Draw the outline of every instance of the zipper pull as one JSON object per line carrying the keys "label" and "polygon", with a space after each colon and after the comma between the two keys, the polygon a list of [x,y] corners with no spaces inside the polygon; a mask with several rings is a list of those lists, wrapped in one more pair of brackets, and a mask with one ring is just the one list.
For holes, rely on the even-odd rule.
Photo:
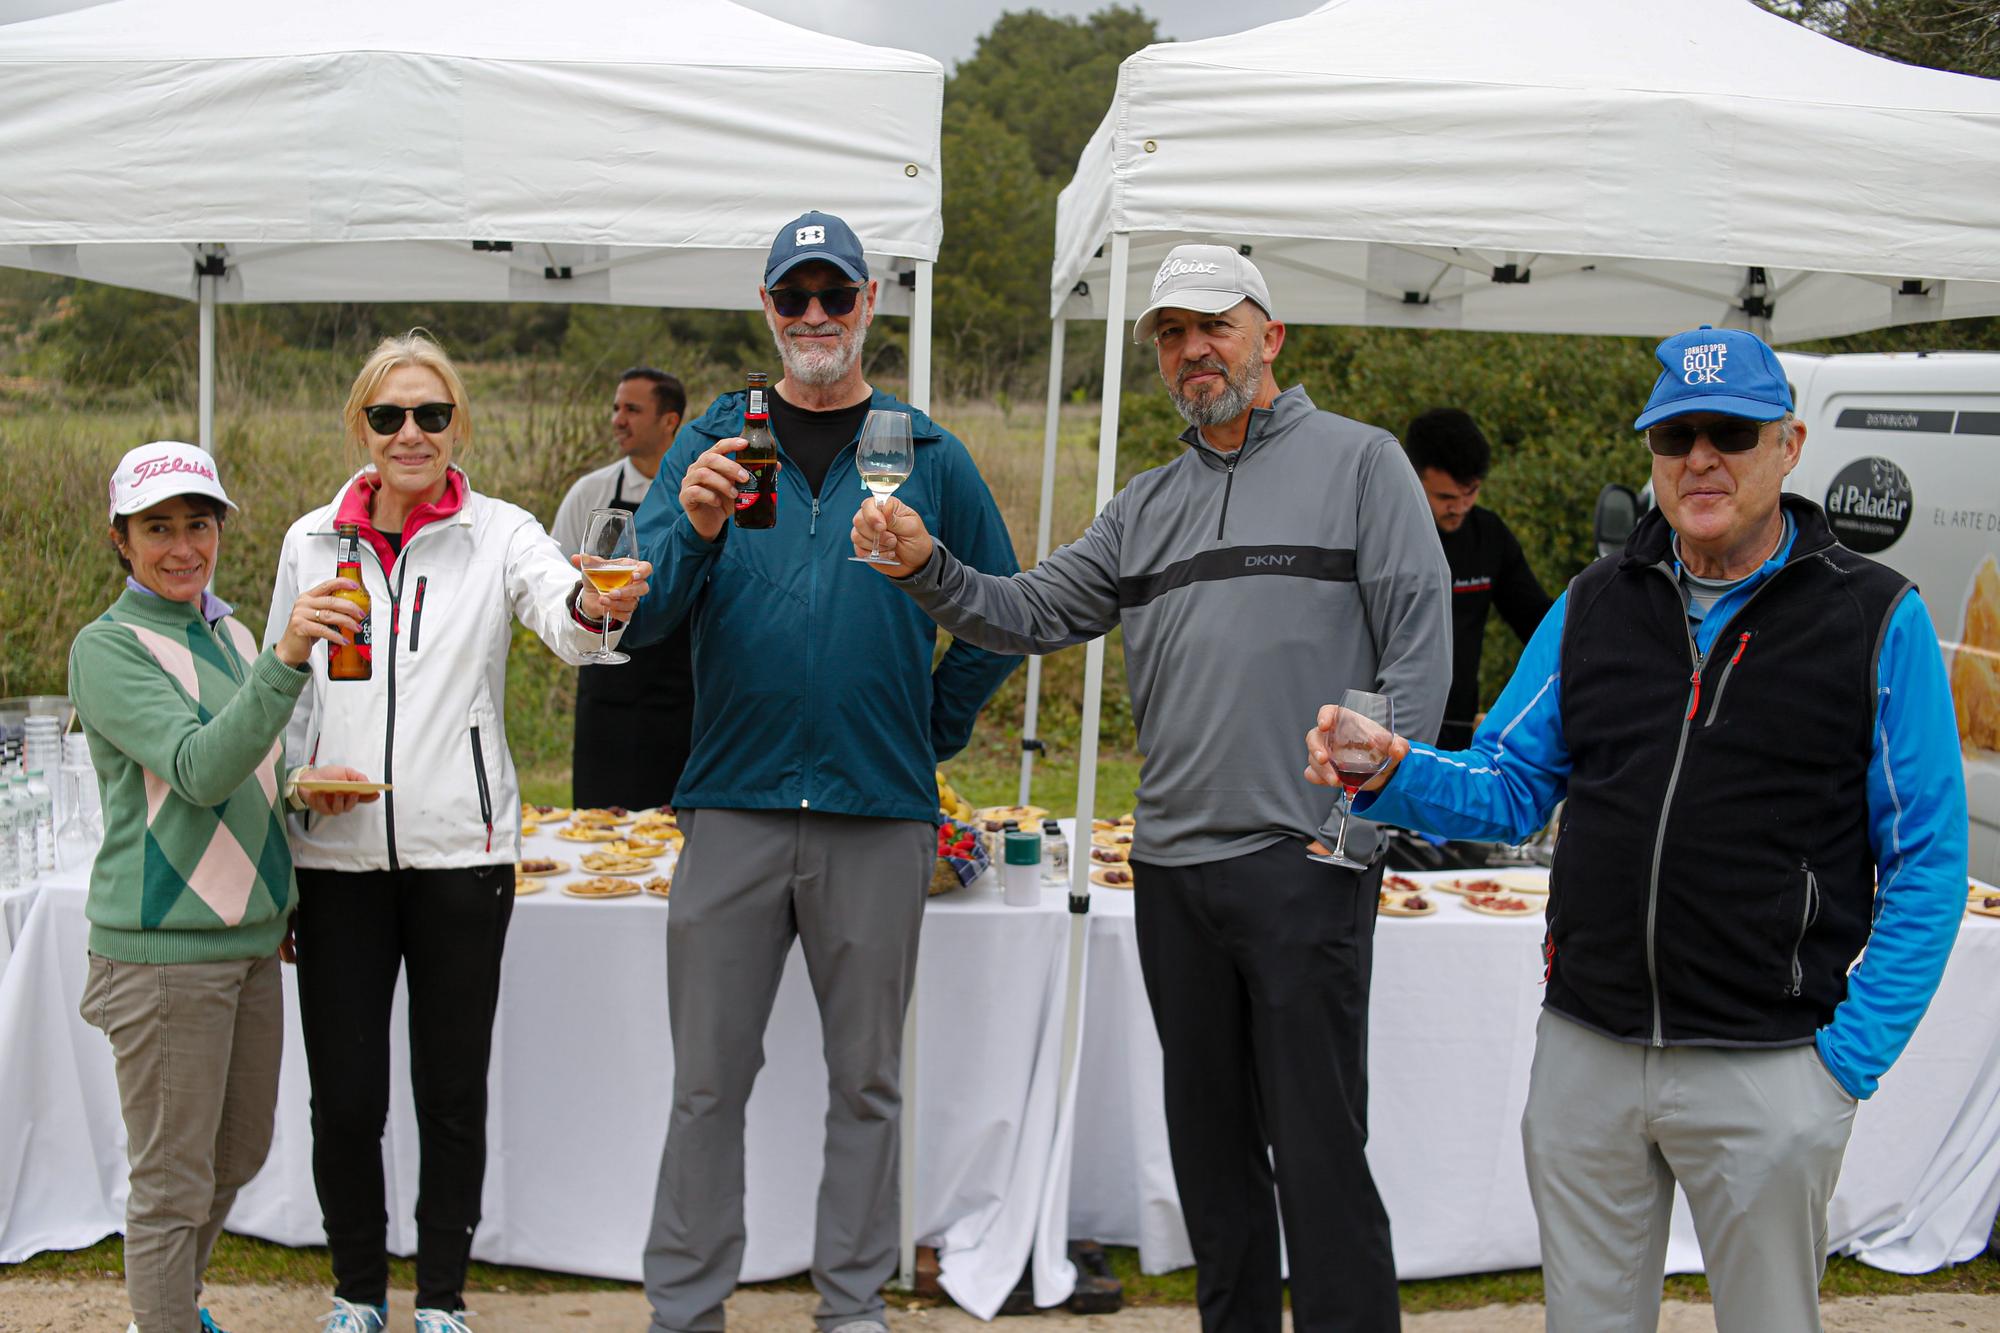
{"label": "zipper pull", "polygon": [[1701,670],[1698,664],[1691,674],[1691,697],[1687,713],[1684,721],[1691,721],[1698,710],[1700,696],[1701,676]]}
{"label": "zipper pull", "polygon": [[816,536],[818,518],[820,510],[820,501],[816,495],[811,502],[811,521],[809,529],[809,536]]}
{"label": "zipper pull", "polygon": [[1731,658],[1728,665],[1733,666],[1739,662],[1747,649],[1747,645],[1751,636],[1750,632],[1746,631],[1739,634],[1739,646]]}

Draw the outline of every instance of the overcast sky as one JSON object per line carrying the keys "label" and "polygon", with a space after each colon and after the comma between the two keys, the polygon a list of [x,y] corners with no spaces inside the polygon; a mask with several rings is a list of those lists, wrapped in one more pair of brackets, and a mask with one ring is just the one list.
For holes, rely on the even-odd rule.
{"label": "overcast sky", "polygon": [[[955,64],[973,55],[977,40],[1004,11],[1035,8],[1051,14],[1086,16],[1114,0],[738,0],[744,4],[794,24],[877,45],[893,46],[922,52],[942,61],[948,74]],[[1123,2],[1152,15],[1162,36],[1186,40],[1228,33],[1303,14],[1319,6],[1318,0],[1140,0]]]}

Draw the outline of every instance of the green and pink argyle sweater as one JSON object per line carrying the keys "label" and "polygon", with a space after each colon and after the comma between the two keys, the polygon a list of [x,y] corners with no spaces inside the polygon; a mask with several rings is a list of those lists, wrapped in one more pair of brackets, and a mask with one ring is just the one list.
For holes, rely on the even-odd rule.
{"label": "green and pink argyle sweater", "polygon": [[284,934],[296,891],[284,824],[282,732],[309,677],[259,648],[251,632],[228,614],[209,624],[198,607],[127,589],[104,615],[81,630],[70,651],[68,687],[89,742],[102,794],[105,837],[92,869],[87,909],[90,951],[113,960],[161,964],[256,958],[272,953]]}

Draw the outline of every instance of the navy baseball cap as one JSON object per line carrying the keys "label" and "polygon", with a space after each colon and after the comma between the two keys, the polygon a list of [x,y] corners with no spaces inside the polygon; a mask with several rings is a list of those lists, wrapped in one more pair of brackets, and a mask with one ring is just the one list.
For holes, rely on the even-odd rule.
{"label": "navy baseball cap", "polygon": [[860,240],[849,226],[837,216],[816,211],[808,211],[779,230],[769,251],[763,284],[769,288],[797,265],[811,261],[822,261],[832,264],[853,281],[867,282],[869,274]]}
{"label": "navy baseball cap", "polygon": [[1793,410],[1793,399],[1786,375],[1773,350],[1752,332],[1704,326],[1666,339],[1657,346],[1655,354],[1663,369],[1634,428],[1641,430],[1671,417],[1699,412],[1724,414],[1759,421],[1775,421]]}

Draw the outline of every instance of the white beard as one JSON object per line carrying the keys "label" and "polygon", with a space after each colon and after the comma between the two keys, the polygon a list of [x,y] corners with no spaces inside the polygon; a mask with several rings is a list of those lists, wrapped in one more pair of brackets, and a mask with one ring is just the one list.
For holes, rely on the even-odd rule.
{"label": "white beard", "polygon": [[[850,331],[834,322],[816,325],[796,321],[780,328],[772,314],[767,311],[766,318],[787,378],[805,385],[822,386],[837,383],[851,373],[858,363],[865,342],[866,325],[858,325]],[[789,335],[825,332],[839,330],[839,342],[831,348],[795,343]]]}
{"label": "white beard", "polygon": [[1240,367],[1230,368],[1224,363],[1226,381],[1224,390],[1199,398],[1183,394],[1177,385],[1169,384],[1170,396],[1177,410],[1189,424],[1199,427],[1219,426],[1235,420],[1247,410],[1254,399],[1261,380],[1261,362],[1252,355]]}

